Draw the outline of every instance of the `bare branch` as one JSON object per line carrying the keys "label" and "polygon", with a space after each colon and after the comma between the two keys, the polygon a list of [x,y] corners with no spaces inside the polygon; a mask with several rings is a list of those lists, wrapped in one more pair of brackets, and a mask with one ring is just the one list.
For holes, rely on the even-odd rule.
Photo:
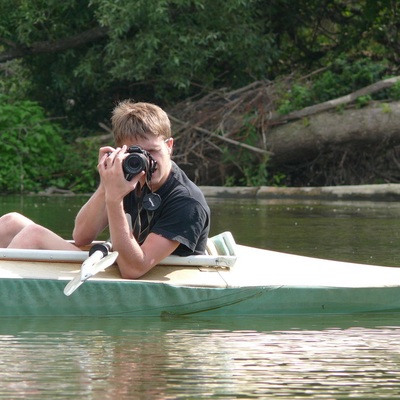
{"label": "bare branch", "polygon": [[[73,36],[56,40],[37,42],[29,46],[16,46],[14,43],[8,50],[1,53],[0,56],[0,64],[13,59],[26,57],[32,55],[60,52],[68,49],[73,48],[92,42],[96,41],[107,36],[108,34],[108,29],[103,27],[97,27],[90,30],[85,31]],[[5,42],[4,38],[2,41]]]}
{"label": "bare branch", "polygon": [[[260,153],[262,154],[271,155],[272,153],[266,150],[254,147],[245,143],[242,143],[232,139],[225,137],[227,136],[218,135],[198,126],[190,126],[190,128],[195,130],[206,134],[210,136],[237,146],[245,148],[254,152]],[[188,124],[170,115],[170,119],[179,123],[183,125],[188,126]]]}

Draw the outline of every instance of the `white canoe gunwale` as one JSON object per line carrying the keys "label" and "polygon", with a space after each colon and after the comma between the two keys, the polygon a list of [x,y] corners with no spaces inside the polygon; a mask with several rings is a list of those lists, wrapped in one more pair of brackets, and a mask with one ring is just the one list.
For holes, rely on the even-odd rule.
{"label": "white canoe gunwale", "polygon": [[[233,266],[237,260],[236,251],[236,244],[231,232],[224,232],[220,234],[208,239],[207,248],[207,254],[203,255],[193,255],[184,257],[173,255],[167,257],[158,264],[160,265],[191,266],[211,266],[224,267],[228,268]],[[0,260],[29,261],[61,262],[82,263],[89,257],[89,251],[74,251],[52,250],[0,248]]]}
{"label": "white canoe gunwale", "polygon": [[[0,249],[0,260],[8,260],[32,262],[33,261],[53,262],[74,263],[81,263],[88,258],[89,252],[87,251],[72,251],[50,250],[11,249]],[[236,256],[224,255],[198,255],[183,257],[171,255],[167,257],[158,264],[161,265],[184,265],[205,266],[214,265],[222,267],[228,267],[233,266],[236,260]]]}

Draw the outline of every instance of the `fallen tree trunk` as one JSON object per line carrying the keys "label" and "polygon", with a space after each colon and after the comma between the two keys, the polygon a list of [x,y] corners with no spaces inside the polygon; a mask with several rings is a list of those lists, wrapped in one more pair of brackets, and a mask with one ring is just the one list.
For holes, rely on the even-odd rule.
{"label": "fallen tree trunk", "polygon": [[362,147],[366,145],[380,145],[384,144],[388,146],[400,143],[400,102],[384,103],[374,103],[362,109],[349,109],[338,112],[324,112],[311,116],[305,120],[300,120],[275,127],[268,132],[267,139],[267,147],[272,153],[270,161],[274,165],[294,164],[315,158],[322,152],[328,151],[333,148],[345,147],[350,144]]}
{"label": "fallen tree trunk", "polygon": [[359,97],[373,94],[380,91],[391,87],[395,84],[400,81],[400,76],[384,79],[347,95],[318,104],[294,111],[286,115],[280,116],[275,113],[274,112],[269,122],[279,123],[302,118],[322,112],[337,108],[337,107],[347,105],[356,101]]}

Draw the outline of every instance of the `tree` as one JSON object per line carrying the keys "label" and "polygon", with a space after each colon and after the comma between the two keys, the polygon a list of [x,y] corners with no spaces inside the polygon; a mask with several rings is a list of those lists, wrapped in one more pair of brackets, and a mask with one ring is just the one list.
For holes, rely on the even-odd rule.
{"label": "tree", "polygon": [[0,56],[0,62],[16,57],[23,58],[23,64],[30,72],[32,84],[30,95],[58,116],[65,114],[74,119],[75,125],[82,124],[88,126],[108,117],[112,102],[118,98],[132,97],[136,99],[157,101],[162,104],[223,85],[239,86],[264,75],[266,70],[278,58],[272,36],[265,32],[265,22],[258,20],[257,9],[259,1],[251,0],[216,1],[212,0],[128,0],[123,2],[118,0],[74,0],[61,3],[57,0],[41,1],[20,1],[4,0],[0,5],[0,40],[4,49]]}
{"label": "tree", "polygon": [[310,0],[295,2],[291,0],[271,0],[267,4],[261,0],[72,0],[65,2],[54,0],[3,0],[0,4],[0,57],[0,63],[18,57],[29,72],[29,97],[40,102],[47,110],[59,116],[66,115],[73,126],[83,126],[93,130],[98,122],[108,118],[114,100],[128,97],[156,102],[162,105],[175,103],[189,96],[206,94],[211,90],[225,87],[233,90],[260,79],[272,79],[280,75],[325,66],[344,53],[356,59],[371,54],[380,59],[398,60],[399,25],[397,0]]}

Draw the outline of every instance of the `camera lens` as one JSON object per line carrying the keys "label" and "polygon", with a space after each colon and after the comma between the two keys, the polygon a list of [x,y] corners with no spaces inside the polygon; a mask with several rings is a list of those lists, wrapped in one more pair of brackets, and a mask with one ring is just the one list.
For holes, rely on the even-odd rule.
{"label": "camera lens", "polygon": [[123,167],[124,173],[129,175],[134,176],[138,174],[143,171],[146,171],[148,167],[148,161],[145,155],[141,154],[133,153],[135,154],[130,154],[124,159],[123,163]]}

